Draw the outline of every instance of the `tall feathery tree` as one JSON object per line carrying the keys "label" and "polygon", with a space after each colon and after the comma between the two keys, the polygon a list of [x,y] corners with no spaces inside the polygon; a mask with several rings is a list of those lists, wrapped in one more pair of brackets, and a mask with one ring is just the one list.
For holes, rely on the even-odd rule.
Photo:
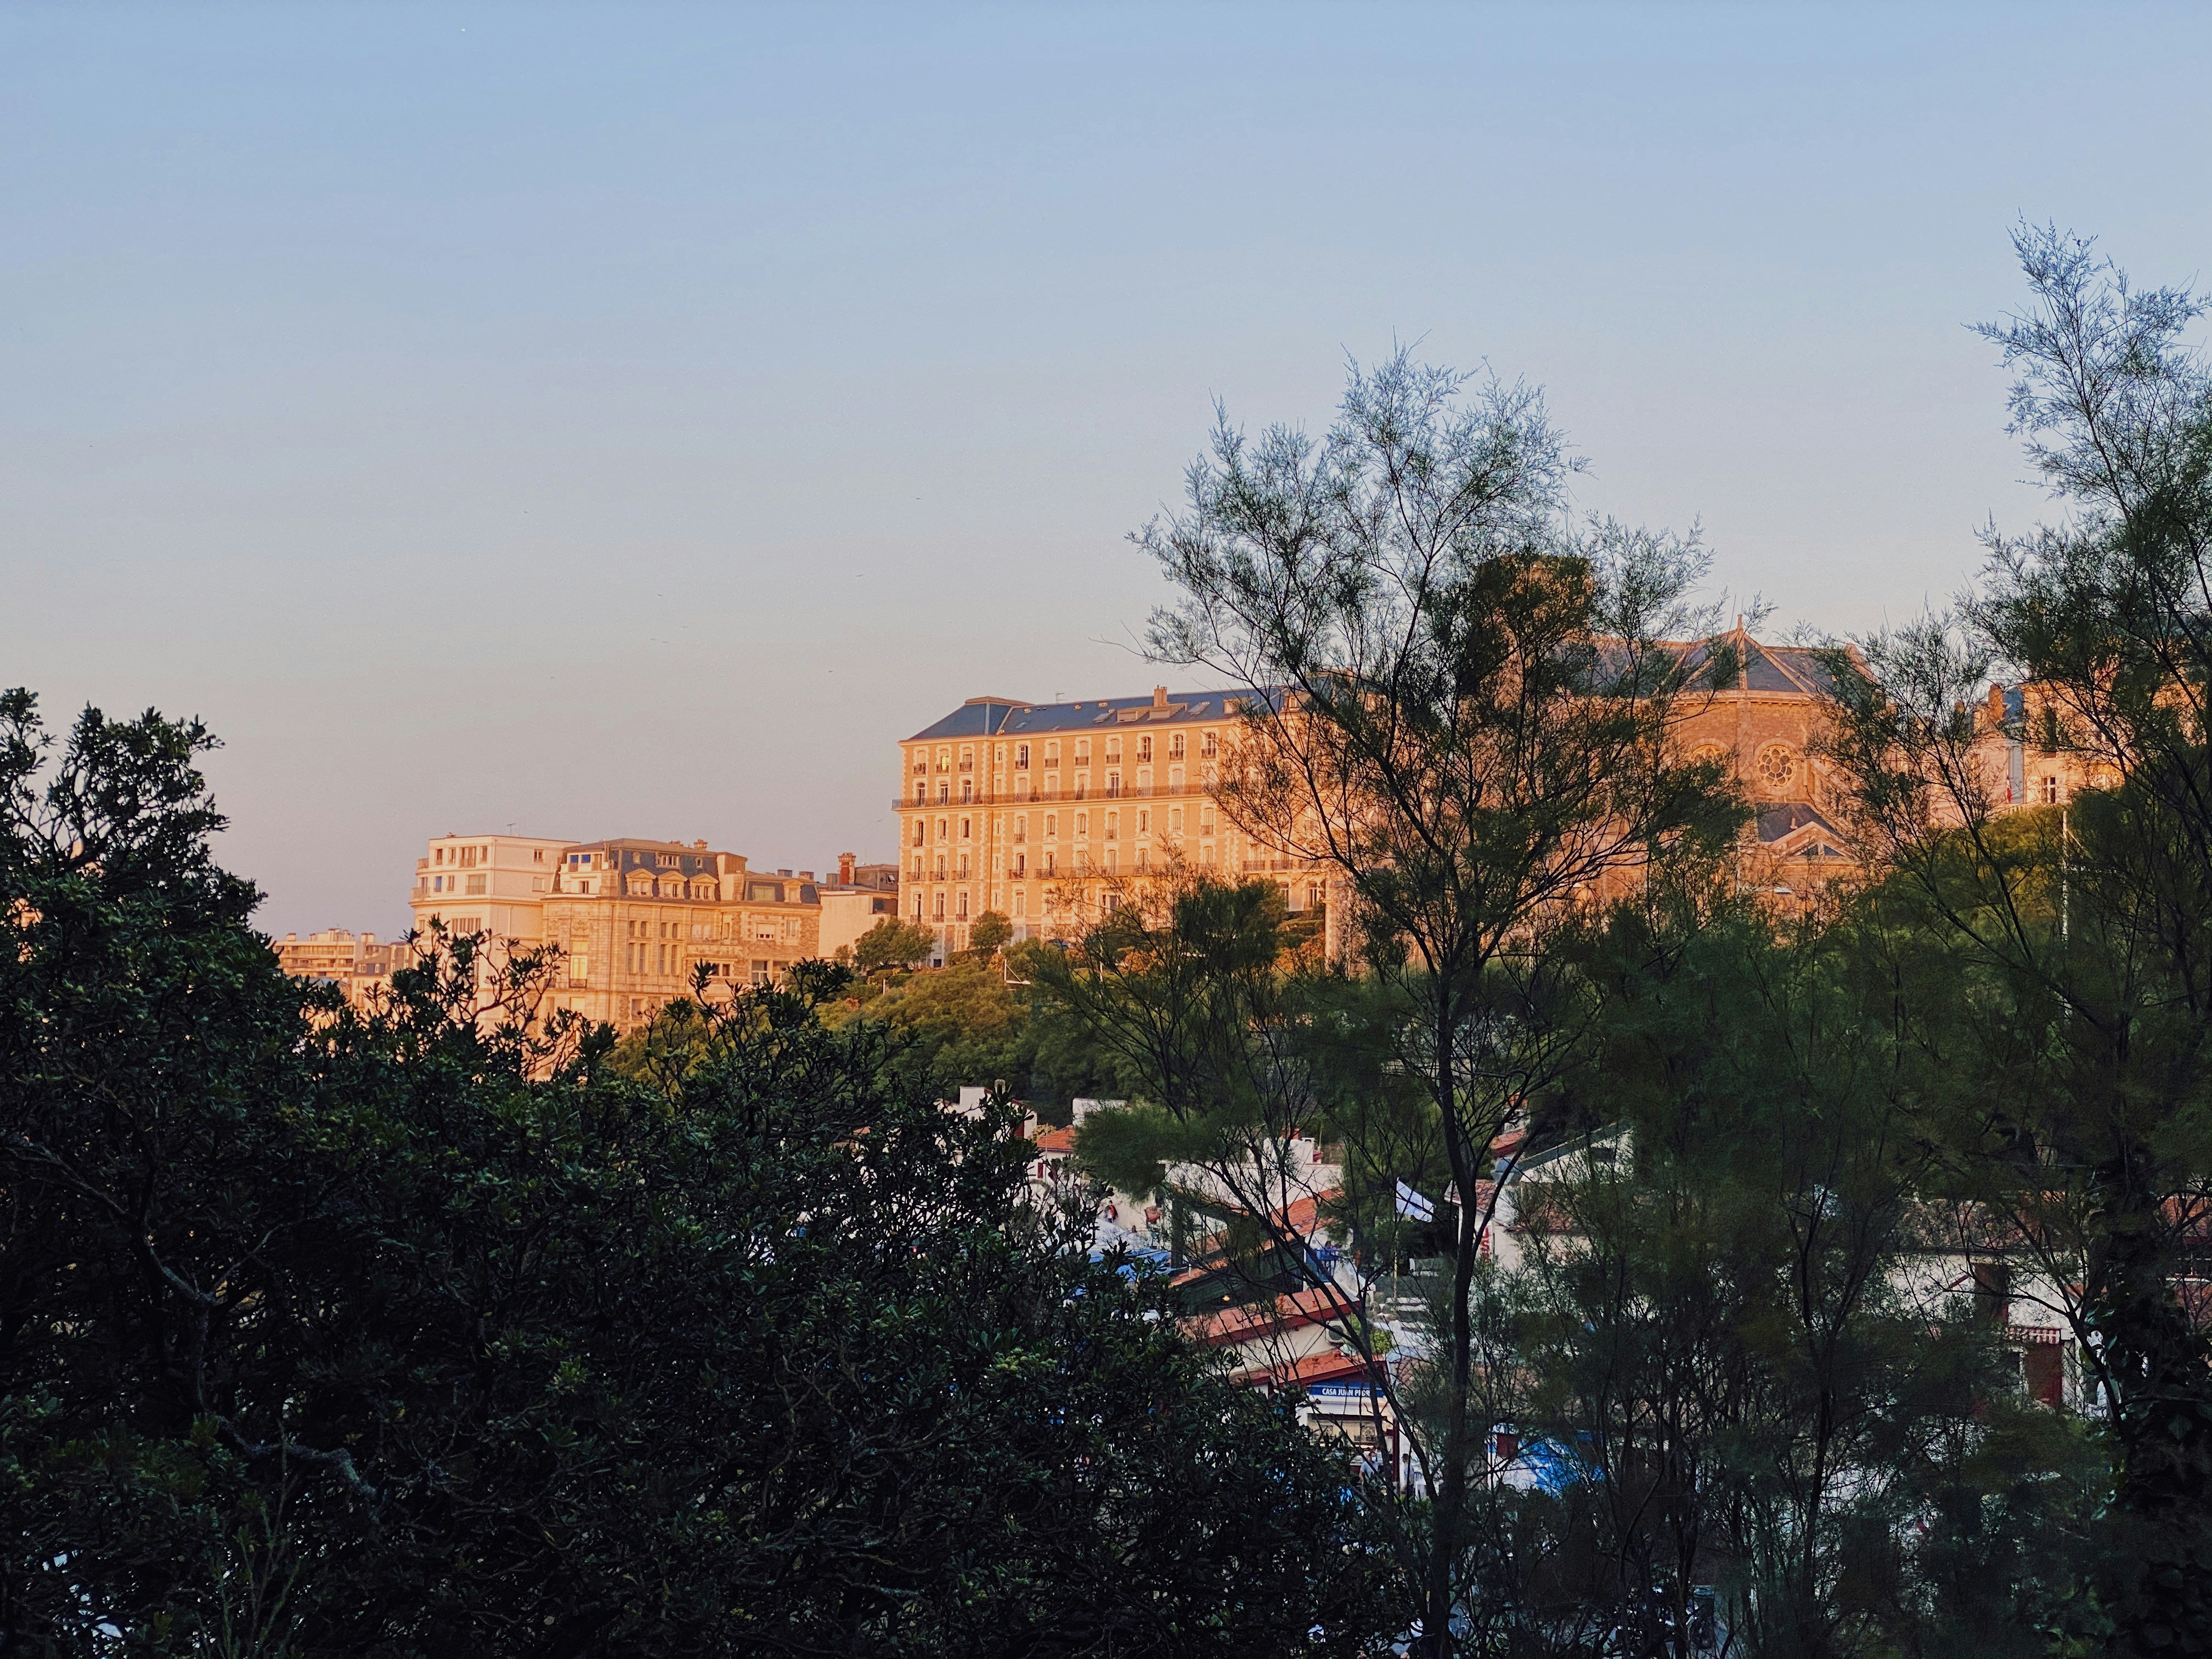
{"label": "tall feathery tree", "polygon": [[[2108,1521],[2128,1544],[2098,1599],[2117,1652],[2212,1649],[2212,1361],[2196,1295],[2203,1276],[2212,1124],[2205,1075],[2212,1008],[2212,371],[2183,336],[2204,304],[2178,289],[2137,289],[2081,238],[2023,226],[2014,238],[2031,299],[2021,313],[1981,330],[2014,372],[2010,422],[2063,515],[2020,537],[1990,530],[1984,584],[1950,614],[1868,643],[1872,680],[1844,677],[1834,748],[1856,781],[1856,812],[1874,854],[1894,872],[1883,898],[1898,928],[1944,953],[1967,1024],[1940,1007],[1953,1057],[1942,1127],[1960,1188],[2048,1257],[2111,1431],[2117,1473]],[[2012,814],[2029,756],[2080,785],[2069,800]],[[1992,676],[2021,681],[2016,698],[1984,696]]]}
{"label": "tall feathery tree", "polygon": [[1158,660],[1201,668],[1242,689],[1242,739],[1217,788],[1226,812],[1267,854],[1324,866],[1340,937],[1402,1005],[1397,1058],[1429,1097],[1447,1176],[1462,1197],[1450,1248],[1455,1273],[1437,1364],[1450,1382],[1435,1446],[1433,1526],[1423,1571],[1425,1638],[1431,1652],[1448,1652],[1470,1468],[1486,1427],[1468,1411],[1475,1384],[1468,1290],[1486,1216],[1474,1200],[1497,1135],[1559,1059],[1547,933],[1577,904],[1672,842],[1724,841],[1741,820],[1717,767],[1677,764],[1668,738],[1674,721],[1711,665],[1671,643],[1711,629],[1686,597],[1704,564],[1695,540],[1569,519],[1565,489],[1574,465],[1537,392],[1419,364],[1403,349],[1373,370],[1352,367],[1338,420],[1322,440],[1280,425],[1251,440],[1221,416],[1209,454],[1189,467],[1186,504],[1136,536],[1182,596],[1152,618],[1148,647]]}

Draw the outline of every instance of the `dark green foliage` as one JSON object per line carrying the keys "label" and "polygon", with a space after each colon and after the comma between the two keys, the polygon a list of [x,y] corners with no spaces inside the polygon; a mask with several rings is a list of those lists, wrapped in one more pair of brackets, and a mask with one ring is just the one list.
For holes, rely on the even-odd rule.
{"label": "dark green foliage", "polygon": [[921,924],[906,922],[888,915],[861,935],[852,949],[854,965],[863,973],[874,973],[885,969],[905,967],[929,957],[935,947],[934,935]]}
{"label": "dark green foliage", "polygon": [[605,1032],[516,1024],[544,976],[528,956],[481,975],[471,941],[444,941],[374,1018],[323,1005],[284,979],[245,921],[255,895],[208,860],[196,729],[86,719],[42,802],[31,704],[10,699],[0,905],[14,943],[0,955],[0,1643],[9,1652],[425,1655],[963,1654],[1355,1651],[1375,1625],[1373,1571],[1340,1461],[1267,1401],[1227,1386],[1160,1316],[1162,1289],[1067,1250],[1059,1222],[1018,1204],[1028,1152],[998,1112],[971,1121],[941,1110],[927,1074],[892,1062],[881,1026],[825,1030],[806,980],[705,1013],[686,1006],[617,1062]]}

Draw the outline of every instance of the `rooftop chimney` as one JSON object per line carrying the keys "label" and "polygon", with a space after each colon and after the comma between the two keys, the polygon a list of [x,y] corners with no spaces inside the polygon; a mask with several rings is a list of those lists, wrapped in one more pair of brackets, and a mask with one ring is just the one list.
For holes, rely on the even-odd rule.
{"label": "rooftop chimney", "polygon": [[696,850],[705,852],[708,846],[708,842],[704,838],[695,840],[693,844]]}
{"label": "rooftop chimney", "polygon": [[813,883],[816,878],[814,872],[811,870],[802,869],[799,872],[798,878],[801,881],[806,883]]}
{"label": "rooftop chimney", "polygon": [[856,855],[849,852],[838,854],[837,867],[839,884],[850,885],[854,883],[856,861]]}
{"label": "rooftop chimney", "polygon": [[1164,685],[1156,685],[1153,690],[1152,708],[1158,711],[1164,711],[1167,707],[1167,688]]}

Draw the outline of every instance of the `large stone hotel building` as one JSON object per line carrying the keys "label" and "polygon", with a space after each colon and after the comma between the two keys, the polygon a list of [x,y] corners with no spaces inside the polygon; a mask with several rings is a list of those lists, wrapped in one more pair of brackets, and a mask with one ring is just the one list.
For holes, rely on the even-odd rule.
{"label": "large stone hotel building", "polygon": [[[1225,817],[1209,793],[1239,738],[1243,716],[1235,695],[1155,690],[1151,696],[1036,704],[994,696],[973,698],[901,743],[899,815],[902,913],[935,933],[941,954],[963,949],[974,919],[988,910],[1007,916],[1018,938],[1069,936],[1124,884],[1179,853],[1190,864],[1231,880],[1261,874],[1282,885],[1293,910],[1325,906],[1330,884],[1323,870],[1254,842]],[[1739,622],[1725,638],[1738,665],[1731,682],[1693,698],[1674,738],[1686,757],[1722,758],[1742,785],[1754,811],[1737,864],[1739,878],[1790,909],[1859,865],[1836,817],[1837,786],[1819,751],[1825,671],[1814,649],[1761,644]],[[1996,687],[1983,719],[2000,810],[2063,801],[2079,784],[2078,769],[2018,742],[2021,691]],[[1676,648],[1695,656],[1718,646],[1720,641],[1684,642]]]}

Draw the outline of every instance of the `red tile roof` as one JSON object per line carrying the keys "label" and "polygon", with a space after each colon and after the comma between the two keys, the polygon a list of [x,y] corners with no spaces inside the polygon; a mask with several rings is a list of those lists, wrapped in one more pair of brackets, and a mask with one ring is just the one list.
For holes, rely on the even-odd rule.
{"label": "red tile roof", "polygon": [[1042,1154],[1064,1154],[1072,1152],[1075,1146],[1076,1130],[1072,1127],[1060,1127],[1043,1132],[1035,1138],[1034,1144]]}
{"label": "red tile roof", "polygon": [[1192,1331],[1196,1340],[1209,1346],[1229,1346],[1322,1323],[1344,1311],[1344,1298],[1324,1288],[1316,1287],[1267,1301],[1226,1308],[1206,1316]]}
{"label": "red tile roof", "polygon": [[1382,1368],[1379,1363],[1364,1360],[1357,1355],[1331,1352],[1306,1356],[1295,1363],[1258,1368],[1238,1374],[1236,1380],[1247,1386],[1303,1387],[1360,1377],[1363,1373],[1379,1380]]}

